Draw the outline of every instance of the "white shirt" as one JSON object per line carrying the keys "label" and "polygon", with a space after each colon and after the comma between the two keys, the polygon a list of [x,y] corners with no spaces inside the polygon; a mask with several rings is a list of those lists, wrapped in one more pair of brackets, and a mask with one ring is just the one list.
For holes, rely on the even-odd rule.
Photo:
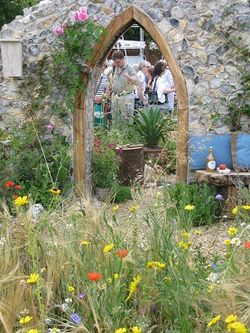
{"label": "white shirt", "polygon": [[[155,86],[155,89],[153,90],[157,91],[158,99],[159,102],[164,103],[165,103],[165,94],[163,92],[167,87],[165,79],[163,77],[159,76],[158,78],[156,77],[153,81],[152,87],[154,88],[154,84]],[[155,81],[157,78],[156,85],[155,84]]]}

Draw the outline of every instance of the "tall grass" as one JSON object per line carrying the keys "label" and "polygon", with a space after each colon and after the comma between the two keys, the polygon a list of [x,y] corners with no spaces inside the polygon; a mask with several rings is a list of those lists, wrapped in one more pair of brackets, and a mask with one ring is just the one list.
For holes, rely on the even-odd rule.
{"label": "tall grass", "polygon": [[[250,325],[249,310],[249,291],[250,279],[249,268],[250,250],[242,245],[233,247],[227,252],[227,256],[218,253],[216,272],[211,266],[211,258],[205,257],[196,245],[196,238],[189,222],[183,227],[182,215],[178,213],[175,203],[170,201],[167,192],[158,193],[152,192],[145,195],[135,195],[135,200],[121,212],[114,212],[111,205],[105,204],[101,207],[97,208],[92,205],[90,200],[82,199],[84,210],[76,203],[61,202],[57,209],[44,212],[37,222],[33,221],[25,207],[20,207],[15,217],[11,216],[6,206],[1,209],[0,219],[1,223],[0,234],[1,241],[0,250],[0,332],[5,333],[15,332],[26,333],[32,328],[44,332],[59,330],[63,332],[111,333],[120,328],[126,328],[128,333],[136,325],[143,332],[178,332],[182,333],[201,332],[223,332],[225,325],[222,321],[208,329],[207,322],[216,314],[220,314],[224,318],[233,312],[246,325]],[[246,223],[239,237],[243,243],[249,239],[249,229]],[[211,273],[219,273],[213,292],[209,291]],[[91,271],[101,274],[99,281],[91,281],[88,276]],[[248,219],[248,211],[239,217],[238,226]],[[31,284],[27,282],[32,273],[38,274],[38,280]],[[28,315],[32,317],[30,323],[22,324],[18,320]],[[169,209],[175,209],[177,213],[174,220],[168,215]],[[125,250],[123,258],[117,255],[117,250]],[[110,245],[110,251],[103,251],[106,245]]]}

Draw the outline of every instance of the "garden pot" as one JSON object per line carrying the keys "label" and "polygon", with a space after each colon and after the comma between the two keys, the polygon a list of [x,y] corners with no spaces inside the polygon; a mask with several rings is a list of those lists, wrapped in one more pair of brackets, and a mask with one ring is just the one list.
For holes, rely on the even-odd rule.
{"label": "garden pot", "polygon": [[112,193],[112,189],[111,188],[107,188],[95,187],[94,191],[96,198],[100,201],[104,202],[109,201],[110,198]]}
{"label": "garden pot", "polygon": [[143,145],[141,144],[139,145],[127,145],[123,146],[119,149],[120,155],[120,162],[118,174],[118,178],[121,184],[126,186],[130,185],[134,182],[137,182],[142,183],[143,181],[144,167],[144,156]]}

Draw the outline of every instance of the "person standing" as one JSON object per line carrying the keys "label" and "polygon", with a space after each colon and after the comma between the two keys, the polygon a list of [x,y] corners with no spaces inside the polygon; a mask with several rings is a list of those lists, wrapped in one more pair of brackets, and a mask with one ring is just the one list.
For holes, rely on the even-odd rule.
{"label": "person standing", "polygon": [[166,68],[165,62],[159,61],[155,64],[154,71],[154,77],[152,85],[152,90],[157,92],[158,100],[157,107],[161,109],[164,113],[171,114],[168,103],[166,99],[166,96],[168,93],[175,92],[175,88],[173,87],[168,87],[168,85],[165,80],[164,75]]}
{"label": "person standing", "polygon": [[133,119],[132,118],[134,111],[134,89],[138,82],[138,78],[136,73],[132,66],[126,64],[123,52],[119,51],[115,51],[112,56],[112,60],[114,61],[114,69],[112,81],[113,99],[113,126],[119,126],[125,124],[123,122],[132,123]]}
{"label": "person standing", "polygon": [[[167,86],[167,88],[174,88],[174,82],[172,74],[168,66],[168,64],[166,64],[165,71],[163,75],[164,78],[166,82]],[[170,113],[173,113],[174,107],[175,98],[176,92],[174,91],[167,93],[167,95],[168,109]]]}

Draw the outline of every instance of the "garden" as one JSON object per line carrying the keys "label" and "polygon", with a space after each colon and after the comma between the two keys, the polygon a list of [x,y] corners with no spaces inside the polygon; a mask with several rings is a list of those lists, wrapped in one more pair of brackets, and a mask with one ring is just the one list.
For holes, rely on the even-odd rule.
{"label": "garden", "polygon": [[[23,122],[13,120],[8,130],[0,130],[0,333],[153,333],[248,333],[250,324],[250,193],[248,188],[237,184],[238,192],[237,201],[230,216],[225,216],[225,199],[215,186],[192,183],[179,183],[175,181],[176,165],[176,119],[172,116],[163,116],[159,110],[146,109],[139,111],[132,124],[110,130],[100,126],[94,129],[92,168],[93,195],[89,197],[75,197],[72,175],[72,145],[59,121],[54,121],[55,113],[70,126],[73,97],[79,89],[84,89],[78,70],[87,71],[87,65],[78,59],[91,59],[91,48],[103,30],[94,19],[90,19],[86,10],[79,10],[74,17],[76,21],[57,28],[55,32],[61,42],[53,55],[54,67],[50,69],[55,79],[54,83],[68,88],[68,99],[63,107],[53,104],[49,110],[44,110],[44,102],[52,90],[43,69],[48,66],[48,59],[42,59],[38,65],[39,81],[31,76],[25,84],[33,89],[29,96],[30,101],[23,110]],[[140,152],[144,146],[149,150],[147,155],[136,153],[124,161],[125,152],[135,147]],[[108,189],[107,195],[102,201],[96,199],[97,188]],[[125,162],[129,171],[125,176],[121,166]],[[141,167],[133,168],[137,161]]]}

